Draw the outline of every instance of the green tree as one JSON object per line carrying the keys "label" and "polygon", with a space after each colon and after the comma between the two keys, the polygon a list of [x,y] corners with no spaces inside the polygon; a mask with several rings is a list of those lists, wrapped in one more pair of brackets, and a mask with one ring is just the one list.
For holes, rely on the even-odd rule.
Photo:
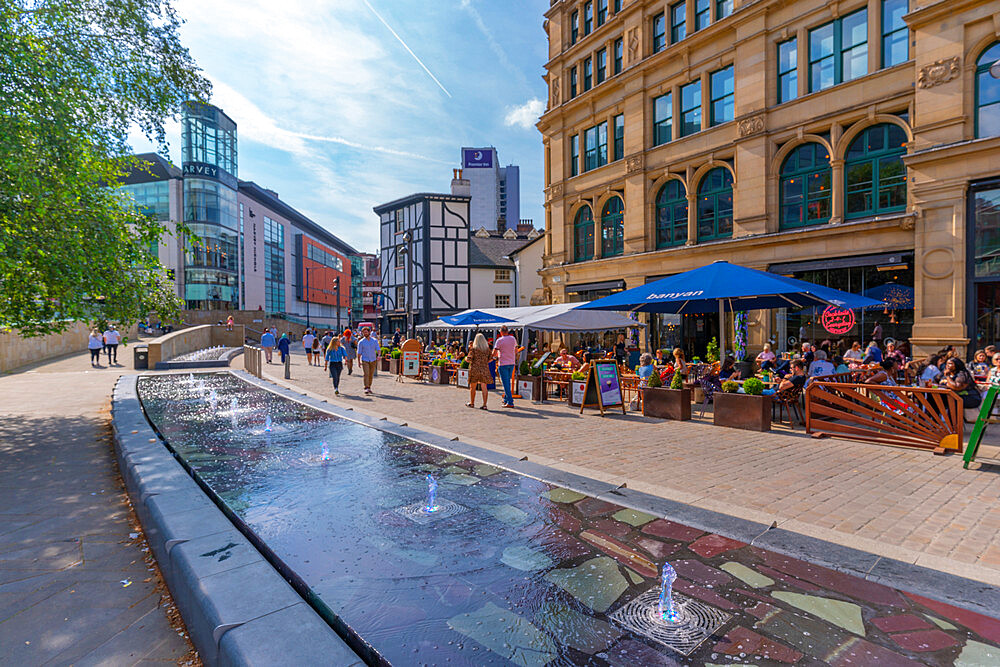
{"label": "green tree", "polygon": [[0,0],[0,325],[18,328],[24,335],[38,335],[64,329],[70,320],[106,319],[130,324],[153,310],[169,317],[180,305],[157,259],[149,253],[150,244],[167,230],[138,211],[132,201],[115,188],[129,169],[137,165],[127,140],[130,130],[137,127],[166,154],[165,121],[178,117],[185,99],[207,100],[211,88],[179,38],[180,21],[168,0]]}

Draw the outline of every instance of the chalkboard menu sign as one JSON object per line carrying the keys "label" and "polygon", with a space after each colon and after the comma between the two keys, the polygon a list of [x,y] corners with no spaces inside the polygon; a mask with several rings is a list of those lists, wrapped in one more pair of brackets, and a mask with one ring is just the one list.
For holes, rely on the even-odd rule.
{"label": "chalkboard menu sign", "polygon": [[584,398],[581,404],[581,415],[586,407],[598,407],[603,415],[606,409],[614,407],[620,407],[625,415],[625,406],[623,400],[617,363],[613,360],[596,361],[591,365],[586,382],[586,388]]}

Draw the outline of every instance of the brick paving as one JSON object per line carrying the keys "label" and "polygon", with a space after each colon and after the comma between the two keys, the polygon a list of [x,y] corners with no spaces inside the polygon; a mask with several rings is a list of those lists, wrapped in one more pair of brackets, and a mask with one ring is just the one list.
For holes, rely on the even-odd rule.
{"label": "brick paving", "polygon": [[934,456],[929,452],[835,439],[814,439],[805,435],[803,427],[759,433],[714,427],[710,412],[686,422],[647,419],[635,413],[600,416],[595,409],[581,414],[560,401],[535,404],[520,400],[514,410],[501,410],[499,396],[491,395],[489,412],[467,408],[468,392],[452,386],[431,385],[381,374],[376,379],[374,397],[364,397],[359,373],[344,375],[340,397],[333,397],[332,383],[321,367],[308,367],[302,355],[292,354],[291,381],[284,381],[281,365],[264,365],[265,378],[319,395],[333,403],[380,416],[496,450],[528,456],[530,460],[715,511],[768,524],[775,522],[788,530],[970,578],[1000,584],[1000,549],[996,545],[1000,524],[1000,466],[981,464],[964,471],[960,456]]}

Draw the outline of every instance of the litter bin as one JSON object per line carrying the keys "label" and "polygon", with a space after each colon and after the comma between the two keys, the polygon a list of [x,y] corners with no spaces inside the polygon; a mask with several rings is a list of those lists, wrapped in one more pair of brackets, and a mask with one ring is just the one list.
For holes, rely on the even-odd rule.
{"label": "litter bin", "polygon": [[149,360],[148,355],[148,346],[136,346],[134,350],[134,369],[138,370],[143,369],[148,369],[148,364]]}

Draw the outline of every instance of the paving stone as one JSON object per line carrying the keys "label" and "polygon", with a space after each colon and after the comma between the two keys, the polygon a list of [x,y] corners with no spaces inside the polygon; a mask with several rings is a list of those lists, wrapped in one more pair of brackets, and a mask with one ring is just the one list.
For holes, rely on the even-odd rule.
{"label": "paving stone", "polygon": [[928,629],[932,627],[928,622],[919,617],[909,614],[903,614],[894,616],[878,617],[871,619],[872,624],[887,633]]}
{"label": "paving stone", "polygon": [[909,607],[900,593],[886,586],[796,559],[761,550],[754,547],[754,551],[763,558],[768,565],[800,579],[810,582],[824,589],[836,591],[841,594],[878,605],[892,606],[903,609]]}
{"label": "paving stone", "polygon": [[717,607],[731,611],[736,611],[741,608],[729,600],[724,598],[716,592],[689,582],[683,579],[679,578],[674,582],[674,590],[698,599]]}
{"label": "paving stone", "polygon": [[577,533],[581,531],[583,526],[582,522],[575,517],[559,509],[550,509],[549,516],[563,529],[570,533]]}
{"label": "paving stone", "polygon": [[804,656],[796,650],[766,638],[745,627],[738,626],[728,632],[723,639],[714,646],[714,650],[732,656],[740,656],[757,657],[784,663],[794,663]]}
{"label": "paving stone", "polygon": [[747,546],[746,543],[735,540],[718,535],[710,534],[700,538],[689,545],[690,550],[705,558],[710,558],[720,554]]}
{"label": "paving stone", "polygon": [[522,571],[531,571],[549,568],[553,563],[552,559],[545,554],[526,546],[514,546],[505,548],[500,561],[509,566]]}
{"label": "paving stone", "polygon": [[802,581],[783,572],[778,571],[763,565],[757,565],[756,569],[765,574],[801,590],[808,591],[820,591],[820,587],[810,583]]}
{"label": "paving stone", "polygon": [[619,505],[594,498],[589,497],[575,503],[575,506],[584,517],[591,517],[600,515],[609,514],[622,508]]}
{"label": "paving stone", "polygon": [[954,667],[994,667],[1000,663],[1000,648],[969,639],[954,663]]}
{"label": "paving stone", "polygon": [[1000,643],[1000,620],[991,618],[948,604],[910,593],[903,594],[929,609],[946,618],[970,629],[989,641]]}
{"label": "paving stone", "polygon": [[477,476],[486,477],[494,475],[504,471],[503,469],[487,464],[477,464],[472,469]]}
{"label": "paving stone", "polygon": [[829,660],[830,667],[916,667],[921,664],[888,649],[859,638],[853,638],[848,644],[840,649],[838,653]]}
{"label": "paving stone", "polygon": [[523,510],[508,504],[503,505],[489,506],[484,510],[498,520],[510,526],[518,526],[522,525],[528,520],[528,516]]}
{"label": "paving stone", "polygon": [[607,518],[600,517],[589,521],[589,526],[598,531],[619,539],[626,538],[632,531],[632,527],[627,524]]}
{"label": "paving stone", "polygon": [[654,578],[659,575],[659,568],[636,550],[600,532],[588,530],[580,533],[580,538],[628,567],[632,567],[640,574],[647,577]]}
{"label": "paving stone", "polygon": [[472,475],[464,474],[450,474],[441,478],[440,482],[444,484],[450,484],[466,486],[470,486],[476,484],[480,481],[480,478]]}
{"label": "paving stone", "polygon": [[731,561],[721,565],[720,569],[732,575],[747,584],[755,588],[762,588],[771,586],[775,584],[774,580],[757,572],[741,563]]}
{"label": "paving stone", "polygon": [[732,578],[727,574],[721,571],[711,567],[699,561],[687,559],[680,559],[672,562],[675,571],[681,576],[693,581],[711,586],[721,586],[732,581]]}
{"label": "paving stone", "polygon": [[516,613],[487,602],[484,606],[473,612],[458,615],[448,619],[448,625],[454,630],[473,639],[495,653],[522,667],[541,667],[556,657],[557,649],[549,637],[530,622]]}
{"label": "paving stone", "polygon": [[563,568],[550,571],[543,577],[549,582],[563,589],[575,598],[595,611],[601,613],[605,612],[622,594],[628,587],[628,583],[619,571],[618,566],[611,558],[601,556],[589,560],[573,568]]}
{"label": "paving stone", "polygon": [[756,618],[763,620],[768,616],[779,611],[777,608],[765,602],[757,602],[754,606],[746,609],[747,612]]}
{"label": "paving stone", "polygon": [[613,514],[615,520],[623,522],[635,527],[641,526],[657,518],[647,513],[632,509],[627,508]]}
{"label": "paving stone", "polygon": [[594,655],[622,636],[621,632],[614,626],[602,620],[583,614],[564,605],[549,601],[542,606],[535,618],[536,623],[566,644],[588,655]]}
{"label": "paving stone", "polygon": [[865,630],[862,618],[861,607],[856,604],[812,595],[808,595],[783,591],[772,592],[773,597],[834,624],[858,635],[865,636]]}
{"label": "paving stone", "polygon": [[931,615],[925,614],[928,619],[940,628],[944,630],[957,630],[957,627],[951,623],[948,622]]}
{"label": "paving stone", "polygon": [[909,651],[922,652],[935,651],[958,645],[958,641],[946,633],[938,629],[931,629],[890,635],[891,639],[902,648]]}
{"label": "paving stone", "polygon": [[[827,656],[834,655],[846,642],[853,641],[852,637],[819,620],[785,610],[782,610],[775,614],[770,614],[754,625],[755,629],[764,632],[769,636],[794,647],[806,655],[822,660]],[[859,667],[865,663],[859,663],[854,667]]]}
{"label": "paving stone", "polygon": [[642,527],[643,533],[665,538],[677,540],[683,542],[690,542],[705,534],[703,531],[680,524],[664,519],[658,519]]}
{"label": "paving stone", "polygon": [[542,495],[547,497],[554,502],[563,503],[574,503],[586,497],[585,495],[565,488],[558,487],[552,489]]}
{"label": "paving stone", "polygon": [[678,551],[683,545],[676,542],[664,542],[643,537],[638,537],[635,541],[636,545],[642,548],[658,560],[664,560],[669,556]]}
{"label": "paving stone", "polygon": [[602,655],[612,667],[635,667],[639,665],[646,667],[680,667],[681,663],[671,657],[644,644],[635,640],[627,639],[616,644],[604,654]]}

